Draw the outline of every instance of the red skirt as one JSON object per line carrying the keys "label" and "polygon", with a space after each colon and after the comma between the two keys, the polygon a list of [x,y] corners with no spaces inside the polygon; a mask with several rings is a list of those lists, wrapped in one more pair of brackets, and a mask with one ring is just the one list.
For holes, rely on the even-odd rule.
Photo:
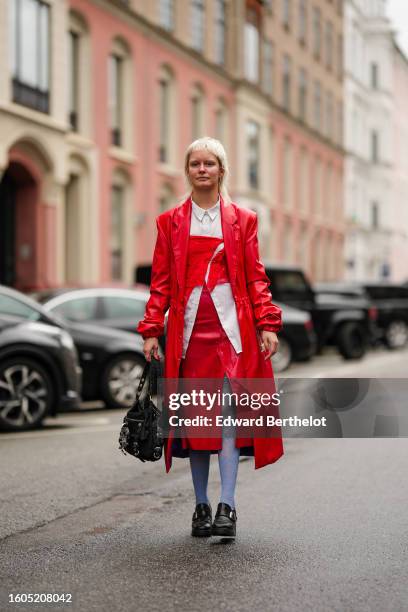
{"label": "red skirt", "polygon": [[[242,353],[237,354],[222,326],[208,288],[204,283],[194,325],[185,356],[180,365],[180,378],[200,378],[213,380],[220,389],[225,375],[229,378],[245,378]],[[186,435],[181,439],[182,449],[205,450],[218,450],[222,448],[222,437],[212,438],[196,438]],[[253,446],[253,440],[249,438],[236,438],[236,447],[244,447]]]}

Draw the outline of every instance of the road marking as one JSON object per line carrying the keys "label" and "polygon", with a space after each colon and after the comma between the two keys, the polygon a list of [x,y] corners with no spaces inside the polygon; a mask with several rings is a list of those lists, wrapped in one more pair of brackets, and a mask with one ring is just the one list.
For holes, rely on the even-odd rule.
{"label": "road marking", "polygon": [[88,425],[105,425],[111,423],[110,419],[106,417],[102,417],[94,418],[95,417],[87,418],[85,415],[81,417],[76,416],[71,419],[70,415],[65,413],[65,415],[58,416],[56,421],[47,423],[46,426],[49,425],[51,426],[55,424],[56,425],[82,425],[86,423]]}

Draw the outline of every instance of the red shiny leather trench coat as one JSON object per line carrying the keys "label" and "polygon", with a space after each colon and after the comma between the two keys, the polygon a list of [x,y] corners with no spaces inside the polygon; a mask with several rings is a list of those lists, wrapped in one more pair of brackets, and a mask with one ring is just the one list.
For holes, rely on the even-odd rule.
{"label": "red shiny leather trench coat", "polygon": [[[253,211],[240,207],[233,203],[227,204],[221,199],[221,223],[229,277],[236,306],[242,344],[244,366],[247,378],[274,378],[270,360],[265,360],[260,348],[259,331],[263,329],[277,332],[282,328],[281,309],[272,303],[269,282],[259,255],[257,232],[257,216]],[[192,206],[190,196],[184,203],[158,216],[156,221],[158,234],[152,264],[151,295],[147,304],[144,319],[137,325],[137,330],[144,338],[161,336],[164,332],[164,316],[170,307],[167,328],[164,374],[165,378],[178,379],[181,360],[184,323],[184,284]],[[282,438],[253,438],[253,452],[256,469],[277,461],[283,454]],[[171,432],[165,443],[165,456],[166,472],[170,470],[172,462],[172,438]]]}

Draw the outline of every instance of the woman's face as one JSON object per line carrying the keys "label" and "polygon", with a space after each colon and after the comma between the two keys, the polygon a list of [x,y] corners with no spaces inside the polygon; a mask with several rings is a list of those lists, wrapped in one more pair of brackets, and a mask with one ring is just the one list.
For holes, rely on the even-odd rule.
{"label": "woman's face", "polygon": [[192,186],[194,190],[210,190],[219,186],[219,182],[223,175],[223,171],[215,155],[205,150],[198,150],[200,151],[195,151],[190,154],[188,165],[188,175]]}

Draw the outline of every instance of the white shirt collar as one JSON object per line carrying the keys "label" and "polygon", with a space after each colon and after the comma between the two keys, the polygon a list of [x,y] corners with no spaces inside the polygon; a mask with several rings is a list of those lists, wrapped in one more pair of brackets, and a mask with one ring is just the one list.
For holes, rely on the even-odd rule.
{"label": "white shirt collar", "polygon": [[219,213],[220,207],[220,199],[219,197],[216,203],[213,207],[208,209],[204,209],[199,206],[192,200],[192,209],[197,219],[201,222],[206,212],[207,212],[210,217],[212,221],[216,218]]}

